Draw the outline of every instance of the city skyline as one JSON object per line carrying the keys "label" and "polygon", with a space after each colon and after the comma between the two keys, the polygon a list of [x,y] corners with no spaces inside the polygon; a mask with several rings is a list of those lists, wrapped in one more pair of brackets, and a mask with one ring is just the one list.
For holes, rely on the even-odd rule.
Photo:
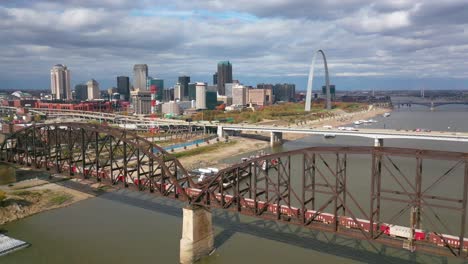
{"label": "city skyline", "polygon": [[[329,59],[331,81],[339,87],[349,89],[421,88],[458,89],[468,88],[467,59],[468,33],[464,30],[467,26],[466,2],[454,0],[442,3],[431,3],[420,1],[354,1],[344,4],[333,1],[312,3],[301,1],[250,3],[241,0],[228,2],[198,1],[185,5],[179,1],[166,5],[159,1],[143,1],[139,2],[123,0],[116,3],[85,1],[24,1],[0,4],[0,34],[5,36],[0,49],[0,89],[46,89],[50,87],[49,70],[55,64],[65,64],[73,71],[71,87],[95,78],[103,89],[116,85],[116,76],[132,76],[132,65],[140,63],[148,64],[149,76],[165,79],[168,86],[173,86],[179,76],[188,75],[194,81],[211,82],[218,61],[229,60],[235,67],[235,78],[247,85],[262,83],[295,83],[298,90],[304,90],[307,82],[308,66],[315,50],[323,48]],[[314,89],[321,88],[323,72],[317,68]],[[144,40],[136,35],[145,35]]]}

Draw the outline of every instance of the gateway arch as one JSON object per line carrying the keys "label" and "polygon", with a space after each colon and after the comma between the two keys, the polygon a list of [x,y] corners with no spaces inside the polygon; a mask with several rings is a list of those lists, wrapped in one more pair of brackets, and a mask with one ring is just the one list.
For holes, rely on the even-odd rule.
{"label": "gateway arch", "polygon": [[327,61],[324,53],[323,50],[317,50],[314,54],[310,68],[306,97],[305,111],[310,111],[311,109],[312,91],[314,72],[314,67],[316,59],[317,54],[319,53],[322,55],[323,59],[325,72],[326,90],[326,101],[327,99],[326,106],[327,110],[331,110],[331,96],[330,91],[329,74],[328,70]]}

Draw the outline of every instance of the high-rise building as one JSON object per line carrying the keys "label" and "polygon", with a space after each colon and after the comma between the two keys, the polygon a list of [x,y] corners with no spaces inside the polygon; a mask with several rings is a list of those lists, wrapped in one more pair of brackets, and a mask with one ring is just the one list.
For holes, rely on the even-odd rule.
{"label": "high-rise building", "polygon": [[207,84],[202,82],[197,82],[196,85],[196,109],[206,109],[206,94]]}
{"label": "high-rise building", "polygon": [[143,89],[136,89],[138,90],[131,91],[131,99],[135,113],[135,114],[142,115],[150,114],[151,112],[151,92]]}
{"label": "high-rise building", "polygon": [[88,96],[88,86],[85,84],[79,84],[74,87],[75,92],[75,99],[79,101],[83,101],[87,100]]}
{"label": "high-rise building", "polygon": [[[331,100],[334,101],[336,97],[336,90],[335,85],[330,84],[329,86],[330,88],[330,92]],[[322,94],[326,96],[326,86],[322,86]]]}
{"label": "high-rise building", "polygon": [[87,82],[87,90],[88,100],[100,99],[100,92],[99,85],[97,81],[93,79],[91,79],[91,80]]}
{"label": "high-rise building", "polygon": [[235,105],[246,105],[247,103],[247,88],[242,85],[237,85],[233,87],[232,92],[232,104]]}
{"label": "high-rise building", "polygon": [[217,72],[213,74],[213,85],[217,85],[217,82],[218,76]]}
{"label": "high-rise building", "polygon": [[134,73],[133,83],[133,87],[136,91],[136,89],[145,90],[147,87],[148,67],[146,64],[135,64],[133,69]]}
{"label": "high-rise building", "polygon": [[251,103],[255,105],[261,106],[268,105],[272,104],[273,97],[271,89],[249,89],[248,94],[248,103]]}
{"label": "high-rise building", "polygon": [[183,92],[183,98],[180,98],[181,102],[182,101],[188,100],[189,93],[189,89],[188,85],[190,82],[190,77],[188,76],[180,76],[179,78],[178,76],[178,81],[181,87],[181,89]]}
{"label": "high-rise building", "polygon": [[233,97],[232,92],[233,90],[233,86],[238,85],[234,83],[226,83],[225,86],[225,95],[230,98],[232,98]]}
{"label": "high-rise building", "polygon": [[218,63],[217,68],[218,66],[217,77],[217,86],[218,94],[221,95],[225,95],[225,84],[228,83],[232,83],[232,64],[228,61],[222,61]]}
{"label": "high-rise building", "polygon": [[70,85],[70,71],[66,66],[61,64],[56,64],[58,65],[53,66],[51,70],[51,91],[53,99],[61,99],[72,100],[72,95]]}
{"label": "high-rise building", "polygon": [[156,90],[156,100],[162,102],[164,99],[164,80],[162,79],[148,77],[147,82],[147,90],[150,90],[151,92],[151,86],[154,85]]}
{"label": "high-rise building", "polygon": [[196,98],[196,83],[189,83],[188,88],[188,94],[189,100],[195,100]]}
{"label": "high-rise building", "polygon": [[181,83],[176,83],[176,85],[174,87],[174,100],[180,100],[182,101],[184,97],[184,90],[183,90],[181,85],[179,84]]}
{"label": "high-rise building", "polygon": [[[293,101],[295,97],[295,84],[289,84],[285,83],[283,84],[275,84],[273,87],[273,93],[275,101]],[[257,85],[257,88],[260,88],[259,85]]]}
{"label": "high-rise building", "polygon": [[217,99],[217,92],[215,91],[206,91],[205,101],[206,105],[206,109],[210,110],[214,110],[216,108],[218,100]]}
{"label": "high-rise building", "polygon": [[118,76],[117,79],[117,89],[119,94],[124,96],[124,100],[127,101],[129,101],[130,97],[130,88],[129,77],[125,76]]}

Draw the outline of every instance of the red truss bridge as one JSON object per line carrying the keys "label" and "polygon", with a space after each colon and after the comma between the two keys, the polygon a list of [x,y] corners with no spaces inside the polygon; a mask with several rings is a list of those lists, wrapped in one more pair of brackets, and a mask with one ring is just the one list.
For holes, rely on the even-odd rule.
{"label": "red truss bridge", "polygon": [[468,196],[468,153],[385,147],[312,147],[258,157],[233,165],[202,181],[188,172],[176,158],[160,147],[132,132],[108,126],[78,123],[32,125],[9,136],[1,147],[1,160],[23,166],[33,167],[82,178],[91,178],[97,181],[170,198],[209,208],[219,208],[264,219],[270,219],[359,239],[372,241],[395,247],[434,254],[467,257],[468,241],[465,232],[467,226],[466,211]]}

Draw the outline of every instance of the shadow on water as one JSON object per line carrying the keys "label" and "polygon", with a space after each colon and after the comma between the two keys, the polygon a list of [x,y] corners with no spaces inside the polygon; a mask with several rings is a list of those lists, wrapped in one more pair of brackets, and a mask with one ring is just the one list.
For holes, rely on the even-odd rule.
{"label": "shadow on water", "polygon": [[[219,248],[234,235],[237,233],[242,233],[299,247],[306,249],[320,251],[329,254],[358,261],[372,263],[396,263],[400,264],[409,263],[438,263],[443,264],[452,262],[453,258],[423,254],[412,254],[405,250],[392,248],[382,245],[365,241],[348,238],[331,233],[311,230],[297,226],[273,221],[248,217],[235,213],[217,209],[212,211],[213,215],[213,224],[224,229],[215,236],[215,247]],[[169,215],[180,218],[182,217],[182,208],[185,204],[178,201],[156,197],[147,194],[124,190],[121,190],[116,192],[103,194],[100,198],[122,203],[148,210]]]}

